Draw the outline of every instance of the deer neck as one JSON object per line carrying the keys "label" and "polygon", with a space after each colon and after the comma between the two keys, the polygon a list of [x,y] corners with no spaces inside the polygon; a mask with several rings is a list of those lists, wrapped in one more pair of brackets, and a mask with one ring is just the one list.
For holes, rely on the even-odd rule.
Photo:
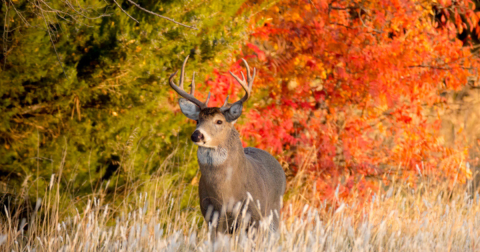
{"label": "deer neck", "polygon": [[201,170],[202,174],[208,170],[217,169],[228,166],[231,167],[232,165],[241,166],[246,160],[242,145],[239,136],[238,132],[234,129],[232,129],[226,141],[215,148],[198,147],[197,156],[198,160]]}

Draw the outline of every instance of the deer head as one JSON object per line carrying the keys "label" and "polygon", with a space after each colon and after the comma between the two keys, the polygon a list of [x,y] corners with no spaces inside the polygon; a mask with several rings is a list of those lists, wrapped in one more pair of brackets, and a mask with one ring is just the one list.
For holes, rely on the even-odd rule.
{"label": "deer head", "polygon": [[230,71],[230,73],[237,82],[242,86],[246,93],[241,99],[232,104],[228,102],[228,95],[222,107],[207,107],[210,96],[210,92],[205,102],[200,101],[194,97],[195,81],[195,72],[193,74],[190,93],[185,92],[183,86],[185,78],[185,67],[189,57],[187,56],[183,63],[180,75],[180,81],[178,86],[173,82],[177,71],[170,76],[169,81],[170,86],[182,97],[178,100],[182,113],[190,119],[197,121],[197,127],[191,137],[192,141],[199,146],[210,148],[215,148],[220,144],[226,141],[233,126],[237,119],[242,115],[243,103],[247,101],[250,96],[254,79],[256,74],[255,67],[252,76],[248,64],[244,59],[242,59],[247,69],[247,80],[242,71],[242,80]]}

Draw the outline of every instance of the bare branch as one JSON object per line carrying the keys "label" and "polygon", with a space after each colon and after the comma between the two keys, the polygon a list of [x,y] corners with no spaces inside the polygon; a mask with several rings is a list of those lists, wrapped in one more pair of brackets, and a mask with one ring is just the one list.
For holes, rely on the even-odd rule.
{"label": "bare branch", "polygon": [[136,3],[131,0],[128,0],[129,2],[133,4],[138,8],[146,12],[159,17],[170,21],[182,26],[196,30],[198,30],[197,28],[193,26],[189,26],[176,21],[175,20],[161,15],[146,9],[142,7]]}
{"label": "bare branch", "polygon": [[75,9],[74,5],[67,0],[65,0],[65,3],[72,9],[81,16],[87,19],[92,19],[90,20],[101,18],[106,16],[110,16],[109,15],[103,14],[100,15],[92,18],[93,17],[88,17],[83,14],[84,13],[81,13],[85,11],[85,9],[83,9],[80,5],[78,6],[81,11],[82,9],[82,12],[78,11]]}
{"label": "bare branch", "polygon": [[313,6],[316,11],[317,15],[319,12],[319,11],[315,4],[311,1],[313,0],[309,0],[309,3]]}
{"label": "bare branch", "polygon": [[123,12],[129,17],[135,21],[135,22],[139,23],[139,21],[134,18],[125,11],[116,1],[117,0],[113,0],[115,3],[122,11]]}
{"label": "bare branch", "polygon": [[365,23],[361,16],[362,16],[360,11],[361,10],[364,10],[366,12],[363,8],[360,8],[359,12],[358,10],[358,17],[364,27],[368,29],[371,29],[375,32],[379,34],[383,33],[382,32],[372,27],[368,27]]}
{"label": "bare branch", "polygon": [[40,11],[42,15],[46,28],[48,32],[49,36],[51,42],[57,57],[57,59],[60,65],[65,76],[65,78],[68,78],[66,74],[65,70],[59,56],[57,51],[49,28],[44,14],[42,9],[40,7]]}
{"label": "bare branch", "polygon": [[[437,66],[423,65],[413,65],[411,66],[407,66],[410,68],[427,68],[439,70],[452,70],[452,68],[450,67],[441,67]],[[473,70],[473,68],[467,67],[459,67],[459,68],[467,70]]]}
{"label": "bare branch", "polygon": [[10,0],[11,5],[17,14],[27,26],[31,26],[30,25],[28,22],[23,16],[15,7],[15,6],[12,1],[13,0]]}
{"label": "bare branch", "polygon": [[4,69],[5,71],[6,64],[7,54],[6,56],[7,50],[7,44],[8,38],[7,27],[8,15],[9,7],[8,9],[8,5],[5,1],[6,11],[6,13],[4,23],[3,40],[3,45],[4,63]]}
{"label": "bare branch", "polygon": [[51,105],[47,103],[39,103],[41,104],[36,104],[22,109],[22,110],[17,113],[17,115],[23,115],[32,113],[36,111],[47,107]]}

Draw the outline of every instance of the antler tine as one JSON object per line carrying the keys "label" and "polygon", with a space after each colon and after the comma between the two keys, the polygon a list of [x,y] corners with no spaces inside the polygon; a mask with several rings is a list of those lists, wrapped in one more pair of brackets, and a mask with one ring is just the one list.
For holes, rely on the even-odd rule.
{"label": "antler tine", "polygon": [[182,89],[184,89],[183,85],[185,78],[185,67],[189,57],[189,56],[188,54],[184,61],[182,65],[181,73],[180,76],[180,80],[179,87]]}
{"label": "antler tine", "polygon": [[221,113],[222,112],[230,108],[230,106],[228,106],[228,102],[229,96],[228,94],[224,102],[224,103],[220,109]]}
{"label": "antler tine", "polygon": [[[249,65],[248,64],[246,60],[242,58],[242,60],[246,66],[247,70],[247,81],[249,85],[248,86],[249,90],[251,91],[253,85],[253,81],[256,75],[256,68],[253,69],[253,76],[251,76],[250,71]],[[243,79],[245,79],[243,75],[243,71],[242,74]]]}
{"label": "antler tine", "polygon": [[221,106],[224,107],[228,104],[228,102],[229,96],[228,94],[225,100],[223,105]]}
{"label": "antler tine", "polygon": [[191,91],[190,93],[193,97],[194,93],[195,87],[195,72],[193,72],[192,79],[191,87]]}
{"label": "antler tine", "polygon": [[194,81],[194,77],[193,75],[191,90],[190,94],[189,94],[183,90],[183,86],[185,69],[186,63],[189,57],[187,56],[182,66],[180,77],[180,81],[179,86],[176,85],[173,80],[178,70],[173,73],[169,78],[169,83],[172,89],[174,89],[179,95],[193,103],[202,109],[207,107],[208,99],[210,98],[207,98],[207,102],[203,103],[194,97],[194,91],[195,85]]}
{"label": "antler tine", "polygon": [[209,101],[211,93],[209,92],[206,100],[204,104],[205,104],[205,106],[206,108]]}
{"label": "antler tine", "polygon": [[[248,85],[246,84],[245,79],[246,78],[241,79],[231,72],[230,73],[235,79],[242,87],[245,91],[246,92],[245,96],[240,100],[245,100],[242,102],[244,102],[248,99],[249,93]],[[246,99],[244,99],[245,97],[246,95]],[[243,76],[243,73],[242,74]]]}
{"label": "antler tine", "polygon": [[240,102],[242,103],[248,100],[249,97],[252,89],[253,83],[256,74],[256,70],[254,67],[253,76],[251,75],[249,66],[246,60],[242,58],[242,60],[246,66],[247,72],[247,78],[245,81],[245,77],[243,73],[244,72],[241,72],[242,78],[243,79],[241,79],[231,72],[230,73],[243,88],[245,90],[246,94],[238,101],[236,102]]}
{"label": "antler tine", "polygon": [[[242,58],[242,60],[244,63],[246,67],[247,74],[247,78],[249,78],[251,76],[250,71],[249,65],[248,64],[246,60]],[[242,73],[242,77],[245,79],[243,75],[243,71]]]}

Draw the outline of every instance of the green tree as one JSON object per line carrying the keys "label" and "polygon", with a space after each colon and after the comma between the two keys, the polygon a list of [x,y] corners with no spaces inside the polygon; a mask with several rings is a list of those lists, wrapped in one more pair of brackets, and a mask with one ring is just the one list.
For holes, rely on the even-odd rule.
{"label": "green tree", "polygon": [[[191,178],[196,174],[195,158],[190,158],[192,147],[185,139],[195,126],[183,117],[174,114],[178,111],[175,96],[167,85],[168,76],[179,68],[187,54],[191,57],[187,70],[190,76],[193,69],[197,69],[197,80],[204,80],[213,67],[212,62],[220,62],[230,55],[232,49],[238,48],[238,42],[246,36],[248,14],[240,10],[243,1],[139,1],[137,6],[128,0],[108,2],[97,0],[86,0],[74,3],[69,1],[49,3],[38,0],[4,0],[0,8],[0,18],[5,24],[1,27],[0,80],[0,180],[21,181],[35,181],[36,185],[31,189],[37,191],[47,185],[52,174],[61,177],[60,183],[68,185],[70,190],[80,194],[91,192],[103,181],[116,179],[116,188],[128,181],[139,181],[152,175],[168,160],[186,160],[187,177]],[[196,28],[192,29],[158,17],[142,10],[138,6]],[[200,90],[206,90],[205,85],[200,85]]]}

